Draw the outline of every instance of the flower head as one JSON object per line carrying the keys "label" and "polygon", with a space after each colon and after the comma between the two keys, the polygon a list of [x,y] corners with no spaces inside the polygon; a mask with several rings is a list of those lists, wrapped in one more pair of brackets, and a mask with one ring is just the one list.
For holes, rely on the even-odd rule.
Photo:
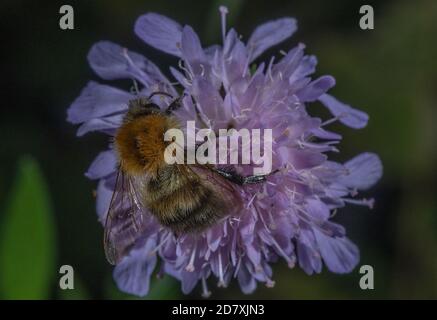
{"label": "flower head", "polygon": [[[382,166],[378,157],[371,153],[363,153],[343,164],[328,160],[327,153],[336,152],[341,136],[325,128],[335,120],[355,129],[366,127],[368,115],[343,103],[326,92],[336,84],[334,78],[326,75],[312,80],[317,61],[315,56],[305,55],[303,43],[287,52],[255,66],[254,61],[267,49],[290,37],[296,31],[296,21],[292,18],[284,18],[268,22],[255,29],[245,44],[235,30],[226,28],[227,8],[221,7],[223,44],[203,48],[197,35],[190,26],[182,26],[168,18],[151,12],[139,17],[135,25],[135,33],[150,46],[179,58],[178,66],[169,68],[177,83],[169,81],[153,63],[143,56],[106,41],[95,43],[88,56],[89,63],[98,76],[106,80],[134,78],[139,85],[139,94],[148,96],[151,92],[162,91],[178,97],[183,91],[182,108],[175,112],[180,121],[195,119],[198,111],[203,122],[214,130],[224,128],[269,128],[273,130],[273,168],[280,168],[279,172],[271,176],[266,183],[238,189],[243,203],[242,209],[232,212],[224,219],[199,235],[174,235],[169,229],[162,227],[152,215],[148,216],[143,234],[129,253],[115,268],[114,277],[121,290],[138,295],[147,295],[150,277],[161,259],[159,273],[166,273],[180,280],[183,292],[189,294],[200,281],[204,296],[210,295],[206,280],[211,276],[216,278],[219,286],[225,287],[235,277],[244,293],[252,293],[260,281],[269,287],[274,285],[271,263],[283,258],[291,269],[297,264],[308,274],[321,273],[323,263],[331,271],[337,273],[349,273],[359,262],[359,250],[346,236],[345,228],[331,221],[332,212],[348,203],[372,207],[373,200],[356,199],[357,192],[372,186],[382,176]],[[99,131],[113,136],[121,124],[129,100],[135,98],[135,94],[111,86],[90,82],[68,110],[68,121],[80,125],[78,132],[79,137],[91,131]],[[97,211],[100,221],[104,222],[114,186],[118,157],[110,147],[98,155],[86,173],[87,178],[99,180],[97,192]],[[325,121],[310,115],[310,102],[319,101],[332,113],[332,118]],[[153,101],[163,109],[170,103],[167,98],[155,96]],[[250,173],[251,165],[238,166],[243,173]]]}

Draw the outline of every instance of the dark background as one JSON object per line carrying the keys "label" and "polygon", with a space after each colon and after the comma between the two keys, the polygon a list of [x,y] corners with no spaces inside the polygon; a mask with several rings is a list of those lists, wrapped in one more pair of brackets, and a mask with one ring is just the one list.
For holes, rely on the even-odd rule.
{"label": "dark background", "polygon": [[[348,275],[334,275],[325,270],[319,275],[307,276],[298,267],[290,271],[282,261],[274,266],[275,289],[260,286],[254,295],[244,296],[234,282],[229,289],[219,289],[212,284],[213,298],[266,298],[270,299],[309,298],[437,298],[437,243],[436,164],[437,42],[437,1],[353,1],[349,0],[195,1],[31,1],[1,0],[0,5],[1,46],[0,169],[0,298],[133,298],[118,291],[112,281],[111,268],[105,260],[102,245],[102,228],[97,221],[93,193],[96,184],[83,176],[93,158],[108,144],[106,135],[93,133],[79,139],[74,135],[77,128],[66,122],[66,110],[90,78],[100,81],[87,65],[86,55],[93,43],[99,40],[110,40],[142,53],[156,63],[168,74],[168,66],[176,64],[178,60],[145,45],[133,34],[133,24],[138,16],[148,11],[156,11],[197,29],[205,47],[220,40],[218,5],[227,4],[230,10],[228,26],[234,26],[246,40],[256,25],[271,19],[290,15],[298,19],[299,30],[291,39],[263,55],[258,62],[281,49],[288,50],[299,42],[306,43],[308,53],[317,55],[319,62],[317,74],[333,74],[338,85],[331,92],[340,99],[369,113],[371,121],[366,129],[356,131],[335,124],[331,129],[339,131],[344,137],[337,160],[344,161],[363,151],[372,151],[380,154],[384,167],[384,176],[377,186],[365,194],[376,198],[374,210],[353,206],[340,210],[335,218],[347,227],[349,236],[361,249],[361,264],[373,265],[375,273],[375,290],[360,290],[358,268]],[[160,281],[154,280],[149,298],[183,298],[176,280],[166,277]],[[74,267],[76,290],[62,292],[58,287],[59,267],[65,263]],[[75,11],[75,29],[63,31],[58,27],[59,7],[63,4],[71,4]],[[375,29],[363,31],[359,27],[359,7],[369,3],[375,8]],[[197,298],[201,295],[197,288],[190,297]],[[321,106],[314,106],[316,115]]]}

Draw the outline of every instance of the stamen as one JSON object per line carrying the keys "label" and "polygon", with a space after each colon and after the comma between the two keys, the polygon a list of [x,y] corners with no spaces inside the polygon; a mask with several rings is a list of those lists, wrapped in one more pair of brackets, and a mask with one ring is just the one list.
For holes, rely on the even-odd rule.
{"label": "stamen", "polygon": [[227,7],[223,6],[220,6],[219,9],[221,16],[221,22],[222,32],[223,44],[224,46],[226,35],[226,15],[227,15],[229,11],[228,11]]}
{"label": "stamen", "polygon": [[185,71],[186,75],[189,79],[187,79],[187,82],[191,84],[193,80],[193,76],[190,70],[186,68],[183,64],[183,61],[181,60],[179,60],[178,63],[179,68],[184,71]]}
{"label": "stamen", "polygon": [[237,263],[235,267],[234,276],[235,277],[237,276],[241,266],[242,260],[241,262],[241,257],[239,257]]}
{"label": "stamen", "polygon": [[272,83],[274,80],[272,74],[272,67],[275,59],[274,55],[270,60],[267,70],[267,73]]}
{"label": "stamen", "polygon": [[145,87],[149,86],[149,82],[148,84],[147,81],[142,80],[144,79],[147,79],[148,77],[141,69],[137,67],[129,56],[128,51],[126,48],[123,48],[122,54],[128,63],[128,68],[131,68],[134,74],[137,73],[138,76],[136,77]]}
{"label": "stamen", "polygon": [[250,207],[257,195],[256,192],[251,198],[247,205],[246,204],[246,209],[248,209]]}
{"label": "stamen", "polygon": [[218,287],[222,287],[225,288],[226,286],[224,279],[223,270],[222,260],[221,257],[221,253],[218,253],[219,263],[219,281],[217,285]]}
{"label": "stamen", "polygon": [[267,288],[273,288],[275,285],[275,281],[271,280],[272,279],[267,278],[266,285]]}
{"label": "stamen", "polygon": [[330,218],[332,218],[336,216],[338,211],[338,210],[336,207],[330,215]]}
{"label": "stamen", "polygon": [[201,77],[204,77],[205,73],[205,69],[203,65],[204,64],[200,64],[199,66],[201,70],[201,75],[200,73]]}
{"label": "stamen", "polygon": [[371,209],[373,209],[374,205],[374,200],[373,198],[369,199],[365,199],[365,198],[358,200],[347,198],[342,198],[343,201],[349,203],[358,205],[362,205],[367,206]]}
{"label": "stamen", "polygon": [[269,217],[270,222],[269,225],[270,229],[275,230],[277,227],[275,220],[273,217],[273,216],[270,210],[268,210],[267,213]]}
{"label": "stamen", "polygon": [[190,259],[189,264],[185,267],[186,271],[190,272],[194,272],[195,268],[194,265],[194,261],[197,249],[197,242],[195,242],[194,248],[193,248]]}
{"label": "stamen", "polygon": [[171,232],[167,233],[163,241],[162,241],[151,251],[149,253],[150,256],[155,254],[160,248],[165,245],[170,238],[171,237],[171,233],[169,233]]}
{"label": "stamen", "polygon": [[272,240],[275,247],[279,252],[282,257],[287,261],[287,264],[289,268],[294,268],[295,264],[295,261],[288,256],[279,245],[275,239],[273,238],[275,237],[271,237]]}
{"label": "stamen", "polygon": [[335,122],[344,117],[348,115],[347,113],[342,113],[326,121],[321,124],[321,127],[323,127],[330,124]]}
{"label": "stamen", "polygon": [[138,84],[135,78],[132,78],[133,84],[134,85],[130,88],[130,92],[135,95],[139,95],[140,92]]}
{"label": "stamen", "polygon": [[208,289],[205,277],[202,277],[202,297],[205,298],[209,298],[211,294],[211,293]]}

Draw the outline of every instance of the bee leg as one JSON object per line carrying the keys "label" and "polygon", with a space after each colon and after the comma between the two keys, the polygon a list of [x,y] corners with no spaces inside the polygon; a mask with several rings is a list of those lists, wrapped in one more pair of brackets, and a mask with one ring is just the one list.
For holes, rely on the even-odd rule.
{"label": "bee leg", "polygon": [[183,100],[184,95],[181,96],[177,98],[169,105],[165,111],[166,114],[170,114],[176,110],[181,107],[182,103],[182,98]]}
{"label": "bee leg", "polygon": [[239,174],[232,170],[228,170],[224,169],[214,168],[213,170],[228,180],[239,185],[254,184],[266,181],[266,177],[275,173],[279,171],[280,170],[275,170],[268,174],[262,175],[257,175],[243,176]]}

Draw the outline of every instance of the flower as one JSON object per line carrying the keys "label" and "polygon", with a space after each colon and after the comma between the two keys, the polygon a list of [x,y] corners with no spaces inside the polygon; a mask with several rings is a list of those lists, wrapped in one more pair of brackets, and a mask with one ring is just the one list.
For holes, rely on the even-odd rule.
{"label": "flower", "polygon": [[[372,153],[363,153],[342,164],[327,159],[328,152],[336,152],[341,136],[326,129],[329,124],[336,121],[355,129],[366,127],[368,115],[343,103],[326,92],[336,84],[334,78],[326,75],[312,80],[317,61],[315,56],[304,54],[304,45],[300,44],[278,58],[273,57],[253,68],[255,60],[267,49],[290,37],[297,29],[295,18],[284,18],[268,22],[257,27],[245,45],[235,30],[226,28],[227,8],[221,7],[223,44],[204,49],[192,28],[155,13],[148,13],[139,17],[135,24],[135,33],[148,45],[179,58],[178,68],[170,67],[170,72],[176,80],[176,84],[169,81],[153,63],[143,56],[106,41],[96,43],[89,52],[88,60],[93,70],[104,80],[127,79],[134,78],[139,84],[139,94],[147,96],[158,89],[177,97],[182,90],[186,97],[176,114],[182,121],[196,119],[196,105],[203,120],[213,129],[226,128],[230,123],[235,128],[273,128],[273,168],[281,168],[279,172],[269,177],[268,182],[239,190],[244,206],[239,212],[229,212],[229,216],[198,236],[188,234],[177,237],[159,224],[153,216],[149,215],[144,233],[139,241],[115,268],[114,277],[120,289],[129,293],[142,296],[147,294],[151,275],[161,260],[159,274],[166,273],[180,280],[183,293],[188,294],[200,281],[204,297],[208,295],[207,279],[211,276],[217,278],[219,286],[225,287],[236,277],[243,293],[252,293],[260,282],[271,288],[274,284],[271,265],[282,257],[291,269],[297,265],[310,275],[321,272],[323,263],[330,271],[337,273],[349,273],[359,262],[359,250],[346,236],[345,228],[331,220],[333,212],[349,203],[372,207],[374,200],[356,199],[358,191],[370,188],[382,176],[382,166],[378,156]],[[127,108],[127,102],[136,96],[132,93],[107,85],[90,81],[68,110],[68,122],[79,124],[78,137],[95,130],[113,136],[120,125]],[[117,156],[111,147],[98,155],[86,173],[87,178],[99,180],[97,191],[97,211],[100,221],[104,222],[113,190],[117,164]],[[307,110],[310,102],[320,101],[334,117],[326,121],[310,116]],[[168,100],[155,96],[153,101],[164,109],[168,104]],[[250,164],[239,168],[250,173]]]}

